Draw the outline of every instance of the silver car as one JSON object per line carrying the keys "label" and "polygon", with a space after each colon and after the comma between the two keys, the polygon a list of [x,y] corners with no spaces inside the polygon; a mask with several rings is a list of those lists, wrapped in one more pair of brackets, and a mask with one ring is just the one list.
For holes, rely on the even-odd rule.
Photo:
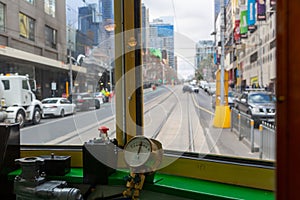
{"label": "silver car", "polygon": [[268,92],[262,91],[246,91],[248,92],[243,92],[235,101],[235,108],[240,111],[245,113],[251,116],[255,123],[255,126],[257,126],[263,121],[269,122],[270,123],[274,123],[275,121],[276,107],[276,99],[274,94]]}

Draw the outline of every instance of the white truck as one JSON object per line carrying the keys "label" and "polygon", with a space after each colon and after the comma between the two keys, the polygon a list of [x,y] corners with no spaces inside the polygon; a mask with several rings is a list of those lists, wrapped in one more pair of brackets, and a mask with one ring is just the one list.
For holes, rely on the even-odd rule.
{"label": "white truck", "polygon": [[41,102],[36,97],[33,91],[36,89],[35,86],[31,89],[30,81],[28,75],[9,74],[5,75],[1,74],[0,77],[0,98],[1,102],[0,109],[0,122],[11,123],[19,123],[20,128],[24,126],[25,123],[30,122],[34,124],[38,124],[43,116],[43,107]]}

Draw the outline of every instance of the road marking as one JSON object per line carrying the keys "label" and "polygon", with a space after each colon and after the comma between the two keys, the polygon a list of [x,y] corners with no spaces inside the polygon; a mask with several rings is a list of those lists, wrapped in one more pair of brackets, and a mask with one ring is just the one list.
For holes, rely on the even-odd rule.
{"label": "road marking", "polygon": [[194,95],[192,95],[192,97],[194,104],[197,108],[206,112],[212,115],[214,115],[214,113],[209,110],[205,109],[205,108],[198,105],[195,99]]}
{"label": "road marking", "polygon": [[206,136],[207,134],[208,138],[213,145],[214,151],[215,149],[216,154],[220,154],[220,152],[219,148],[218,148],[216,143],[218,142],[215,142],[210,134],[209,128],[205,128],[206,130],[206,134],[207,132]]}

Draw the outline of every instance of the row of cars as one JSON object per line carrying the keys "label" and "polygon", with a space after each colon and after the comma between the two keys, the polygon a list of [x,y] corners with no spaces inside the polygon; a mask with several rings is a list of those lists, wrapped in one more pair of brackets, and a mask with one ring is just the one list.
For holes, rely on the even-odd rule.
{"label": "row of cars", "polygon": [[204,91],[210,95],[213,95],[215,93],[216,89],[216,84],[217,83],[213,82],[200,81],[199,86],[195,83],[190,84],[188,85],[184,85],[183,88],[183,92],[192,92],[199,93],[200,88],[204,90]]}
{"label": "row of cars", "polygon": [[60,97],[56,97],[46,98],[41,101],[43,105],[44,116],[58,116],[63,117],[66,115],[74,114],[77,110],[81,111],[85,111],[91,109],[100,109],[100,105],[104,102],[99,94],[96,97],[96,93],[94,96],[90,93],[75,93],[71,95],[70,94],[69,98]]}
{"label": "row of cars", "polygon": [[183,92],[192,92],[199,93],[199,87],[196,85],[184,85],[183,88]]}

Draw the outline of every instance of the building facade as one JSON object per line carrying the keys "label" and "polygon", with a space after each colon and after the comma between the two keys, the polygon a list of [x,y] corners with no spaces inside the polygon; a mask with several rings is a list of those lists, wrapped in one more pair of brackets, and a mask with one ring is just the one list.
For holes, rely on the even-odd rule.
{"label": "building facade", "polygon": [[169,66],[174,69],[175,65],[174,54],[174,25],[171,23],[165,23],[162,18],[161,20],[160,18],[158,19],[153,20],[153,22],[150,22],[149,40],[149,47],[152,48],[156,48],[166,52],[165,56]]}
{"label": "building facade", "polygon": [[[38,98],[44,98],[52,95],[59,96],[66,92],[66,82],[69,82],[69,69],[67,53],[66,28],[66,6],[64,0],[47,0],[43,1],[31,0],[0,0],[0,46],[1,44],[0,61],[1,67],[0,72],[5,74],[10,73],[28,74],[29,76],[37,81],[37,94]],[[85,71],[73,65],[74,78],[77,71]]]}
{"label": "building facade", "polygon": [[[225,58],[224,67],[229,73],[229,83],[238,90],[242,90],[246,87],[259,87],[266,88],[274,92],[276,91],[275,85],[276,77],[276,33],[276,19],[275,14],[276,10],[274,1],[269,0],[261,2],[253,0],[241,1],[230,0],[226,6],[226,13],[225,17],[226,22],[225,41]],[[221,43],[220,33],[221,21],[220,23],[221,16],[219,14],[216,20],[216,29],[217,31],[216,44]],[[220,52],[220,46],[217,51]]]}

